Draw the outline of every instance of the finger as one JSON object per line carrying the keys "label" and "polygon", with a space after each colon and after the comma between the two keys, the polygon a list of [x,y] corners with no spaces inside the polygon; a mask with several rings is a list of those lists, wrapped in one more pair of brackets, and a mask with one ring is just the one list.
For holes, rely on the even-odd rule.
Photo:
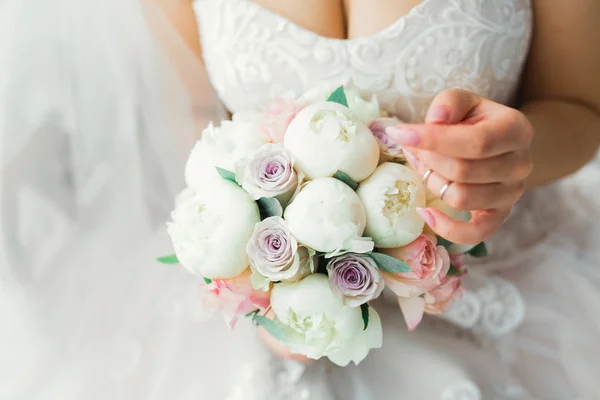
{"label": "finger", "polygon": [[524,191],[524,185],[523,181],[511,183],[467,184],[456,182],[450,182],[442,177],[438,173],[432,172],[426,182],[428,188],[432,193],[440,195],[443,188],[446,184],[450,184],[443,195],[443,200],[453,208],[460,210],[474,210],[500,208],[510,206],[520,199]]}
{"label": "finger", "polygon": [[423,164],[430,168],[447,180],[457,182],[475,184],[480,184],[500,182],[513,182],[525,179],[530,174],[532,167],[530,155],[528,151],[520,150],[522,151],[511,152],[489,158],[477,160],[472,160],[446,156],[435,152],[427,151],[419,151],[415,153],[418,162]]}
{"label": "finger", "polygon": [[481,97],[474,93],[459,89],[448,89],[438,94],[433,100],[428,110],[425,122],[428,123],[453,124],[461,121],[474,109],[481,103]]}
{"label": "finger", "polygon": [[441,211],[433,208],[417,209],[418,213],[433,230],[440,236],[454,243],[463,244],[476,244],[486,240],[493,235],[504,222],[510,213],[510,207],[502,209],[476,211],[472,213],[472,217],[470,221],[466,222],[454,220]]}
{"label": "finger", "polygon": [[517,111],[505,107],[500,116],[491,117],[474,124],[463,123],[450,125],[436,124],[402,124],[395,127],[390,127],[385,130],[391,138],[407,149],[427,150],[450,156],[467,159],[479,159],[492,157],[526,147],[530,144],[532,136],[532,130],[525,126],[521,114]]}
{"label": "finger", "polygon": [[519,180],[507,182],[495,182],[483,184],[474,184],[458,182],[448,179],[441,175],[419,159],[415,157],[409,152],[405,152],[407,159],[415,168],[419,174],[425,178],[424,181],[428,191],[441,198],[442,190],[446,184],[451,183],[443,195],[444,201],[453,208],[461,210],[473,210],[498,208],[510,206],[516,202],[522,197],[525,187],[524,180]]}

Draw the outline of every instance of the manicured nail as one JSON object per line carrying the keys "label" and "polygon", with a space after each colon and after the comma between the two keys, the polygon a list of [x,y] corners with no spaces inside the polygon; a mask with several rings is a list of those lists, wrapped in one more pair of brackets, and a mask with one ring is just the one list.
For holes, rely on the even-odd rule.
{"label": "manicured nail", "polygon": [[408,161],[414,168],[418,168],[420,163],[417,157],[416,157],[411,153],[405,150],[403,150],[405,156]]}
{"label": "manicured nail", "polygon": [[450,116],[450,114],[447,108],[443,107],[434,107],[428,111],[426,118],[426,121],[432,123],[443,123],[449,120]]}
{"label": "manicured nail", "polygon": [[395,127],[386,127],[386,133],[390,135],[393,139],[401,145],[410,146],[417,146],[420,140],[419,134],[415,131],[407,129],[403,129]]}
{"label": "manicured nail", "polygon": [[422,208],[416,208],[417,212],[429,227],[434,228],[435,226],[435,218],[431,212],[426,209]]}

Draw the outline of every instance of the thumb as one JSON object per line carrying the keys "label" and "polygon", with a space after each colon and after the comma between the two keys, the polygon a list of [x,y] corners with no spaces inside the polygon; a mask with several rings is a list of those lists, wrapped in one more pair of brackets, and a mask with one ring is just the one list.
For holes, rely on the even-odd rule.
{"label": "thumb", "polygon": [[429,108],[426,118],[426,123],[453,124],[460,122],[475,108],[481,103],[481,97],[474,93],[459,89],[449,89],[439,93],[433,100]]}

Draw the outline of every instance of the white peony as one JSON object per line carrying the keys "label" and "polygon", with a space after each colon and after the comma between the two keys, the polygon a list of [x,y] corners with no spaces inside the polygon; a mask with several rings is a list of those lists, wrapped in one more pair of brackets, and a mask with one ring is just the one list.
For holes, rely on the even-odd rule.
{"label": "white peony", "polygon": [[[379,102],[378,101],[376,95],[371,95],[370,101],[363,98],[358,91],[348,88],[345,85],[344,90],[349,108],[353,111],[354,115],[364,124],[368,125],[372,121],[382,116]],[[325,84],[314,88],[305,93],[300,99],[300,102],[308,104],[314,104],[320,102],[326,101],[329,97],[340,85],[338,84]]]}
{"label": "white peony", "polygon": [[320,274],[313,274],[296,283],[284,283],[275,285],[272,291],[271,305],[276,317],[276,321],[283,329],[288,339],[286,343],[290,348],[291,352],[304,355],[310,358],[316,359],[326,356],[333,362],[341,366],[347,365],[351,361],[357,364],[364,359],[370,349],[382,347],[382,331],[380,319],[375,311],[370,307],[370,318],[368,327],[365,331],[360,307],[353,307],[345,306],[342,300],[332,292],[327,276]]}
{"label": "white peony", "polygon": [[426,194],[424,185],[416,172],[404,165],[387,162],[380,165],[370,178],[360,184],[357,193],[364,205],[367,215],[366,235],[372,237],[376,247],[387,248],[401,247],[415,240],[423,232],[424,222],[416,211],[416,207],[425,207],[426,201]]}
{"label": "white peony", "polygon": [[369,319],[368,326],[366,330],[361,329],[351,341],[338,352],[328,355],[329,360],[335,364],[342,367],[346,366],[352,361],[356,366],[366,357],[371,349],[382,347],[382,328],[380,316],[373,307],[368,307]]}
{"label": "white peony", "polygon": [[[468,211],[455,209],[439,198],[435,198],[427,201],[427,207],[437,209],[443,212],[454,220],[465,222],[471,220],[471,213]],[[477,244],[459,244],[453,243],[447,250],[450,255],[462,254],[472,249]],[[429,226],[425,225],[424,233],[436,234]]]}
{"label": "white peony", "polygon": [[301,243],[317,251],[335,255],[350,251],[358,253],[368,252],[373,249],[373,242],[368,238],[361,237],[366,224],[366,215],[364,207],[356,193],[344,183],[334,178],[320,178],[306,183],[290,204],[285,211],[284,217],[293,236]]}
{"label": "white peony", "polygon": [[185,178],[188,186],[197,190],[203,189],[207,184],[209,180],[221,180],[216,168],[216,166],[234,173],[238,164],[256,152],[263,144],[267,143],[267,139],[257,123],[249,121],[223,121],[219,127],[214,127],[211,123],[203,132],[201,138],[192,149],[185,168]]}
{"label": "white peony", "polygon": [[322,102],[307,107],[300,111],[287,128],[284,140],[284,147],[292,156],[296,162],[296,166],[310,179],[333,176],[337,171],[342,171],[358,182],[367,178],[376,169],[379,159],[379,147],[378,143],[367,126],[358,120],[348,108],[334,102]]}
{"label": "white peony", "polygon": [[244,190],[234,183],[223,179],[212,181],[206,190],[198,191],[188,188],[178,196],[175,209],[172,213],[172,222],[168,223],[168,230],[179,262],[192,273],[212,279],[219,278],[233,278],[245,270],[249,265],[246,246],[260,217],[257,205]]}

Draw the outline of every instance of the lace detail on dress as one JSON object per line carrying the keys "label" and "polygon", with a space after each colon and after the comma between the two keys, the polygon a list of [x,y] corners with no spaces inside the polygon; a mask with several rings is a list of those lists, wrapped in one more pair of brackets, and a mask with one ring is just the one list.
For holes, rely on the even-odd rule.
{"label": "lace detail on dress", "polygon": [[285,359],[274,356],[269,353],[259,362],[254,361],[243,365],[237,378],[233,380],[236,384],[231,390],[230,395],[224,400],[304,400],[333,398],[326,384],[325,369],[326,363],[320,361],[312,364],[309,371],[304,364],[295,360]]}
{"label": "lace detail on dress", "polygon": [[342,40],[322,37],[248,0],[197,0],[195,5],[200,27],[205,62],[212,82],[226,106],[233,112],[258,106],[290,91],[298,95],[319,84],[334,81],[346,83],[368,94],[376,92],[387,111],[407,121],[422,120],[432,98],[443,89],[457,87],[472,91],[499,102],[509,102],[514,94],[529,44],[531,13],[528,0],[426,0],[388,27],[373,35]]}
{"label": "lace detail on dress", "polygon": [[[455,302],[449,311],[442,317],[464,328],[471,328],[488,336],[495,338],[511,333],[521,324],[525,316],[525,302],[515,285],[505,280],[495,277],[481,278],[480,287],[475,290],[467,290],[461,299]],[[467,280],[467,288],[474,280]]]}

